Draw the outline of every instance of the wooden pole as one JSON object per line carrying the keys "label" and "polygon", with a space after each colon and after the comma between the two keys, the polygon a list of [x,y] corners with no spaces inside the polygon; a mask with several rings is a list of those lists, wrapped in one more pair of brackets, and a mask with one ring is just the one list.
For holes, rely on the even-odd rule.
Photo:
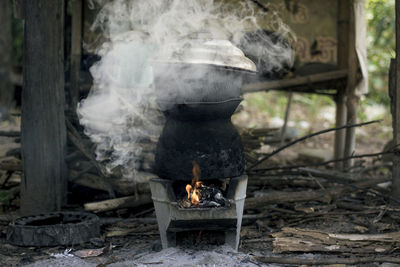
{"label": "wooden pole", "polygon": [[284,123],[281,130],[280,137],[280,146],[284,146],[283,145],[285,141],[285,136],[287,131],[287,127],[289,119],[291,108],[293,100],[293,92],[289,91],[288,94],[288,101],[285,113]]}
{"label": "wooden pole", "polygon": [[66,136],[64,110],[65,101],[64,90],[64,0],[41,0],[37,1],[25,0],[24,5],[25,30],[24,41],[24,70],[22,98],[21,139],[23,167],[24,171],[21,184],[21,213],[26,214],[34,214],[59,210],[66,199],[66,191],[67,181],[65,160],[66,142]]}
{"label": "wooden pole", "polygon": [[72,14],[71,37],[71,55],[70,90],[70,99],[71,99],[70,103],[72,110],[76,110],[79,99],[79,78],[81,58],[82,33],[82,15],[83,17],[82,9],[83,11],[82,4],[82,0],[72,0]]}
{"label": "wooden pole", "polygon": [[[392,88],[392,108],[393,132],[394,144],[398,146],[400,143],[400,135],[399,131],[400,127],[400,41],[397,39],[400,38],[400,0],[396,0],[396,61],[391,63],[391,69],[389,81],[389,86],[393,88],[394,86],[394,91]],[[398,152],[393,155],[393,181],[392,190],[393,196],[400,196],[400,156]]]}
{"label": "wooden pole", "polygon": [[[349,3],[349,7],[348,7],[350,11],[349,15],[348,48],[349,53],[348,56],[348,69],[349,73],[346,91],[347,122],[347,124],[357,124],[357,107],[359,98],[356,94],[357,77],[358,65],[358,61],[356,53],[356,38],[355,17],[354,0],[350,0]],[[352,128],[353,129],[346,129],[346,139],[345,146],[344,157],[350,157],[354,153],[355,149],[356,129]],[[345,161],[343,166],[345,169],[353,165],[354,159],[350,159]]]}
{"label": "wooden pole", "polygon": [[14,18],[19,19],[23,19],[24,17],[23,4],[24,0],[13,0],[14,6]]}
{"label": "wooden pole", "polygon": [[[348,66],[348,45],[349,15],[349,0],[338,0],[338,57],[337,59],[339,68],[347,70]],[[342,126],[346,124],[347,113],[346,104],[346,96],[344,88],[339,88],[337,94],[335,98],[336,106],[336,127]],[[345,129],[335,132],[334,153],[334,159],[344,158],[345,142],[345,137],[346,131]],[[338,169],[342,169],[343,165],[343,162],[339,162],[335,164]]]}
{"label": "wooden pole", "polygon": [[12,18],[11,13],[11,2],[7,0],[6,1],[2,0],[4,1],[0,1],[0,63],[0,105],[10,108],[13,104],[14,92],[12,84],[10,80],[12,63],[11,55],[12,53],[12,44],[11,21]]}

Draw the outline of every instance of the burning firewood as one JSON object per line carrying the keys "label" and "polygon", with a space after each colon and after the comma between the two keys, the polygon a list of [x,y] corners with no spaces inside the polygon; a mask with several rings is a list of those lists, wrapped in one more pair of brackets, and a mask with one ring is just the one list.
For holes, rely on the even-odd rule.
{"label": "burning firewood", "polygon": [[191,184],[187,184],[185,188],[187,195],[187,199],[186,197],[180,200],[180,206],[184,208],[197,207],[201,207],[205,208],[212,207],[221,207],[228,206],[229,202],[223,195],[222,191],[214,185],[205,185],[204,182],[200,181],[199,180],[201,176],[201,171],[200,167],[197,162],[193,161],[193,168],[192,170],[193,174],[193,178]]}

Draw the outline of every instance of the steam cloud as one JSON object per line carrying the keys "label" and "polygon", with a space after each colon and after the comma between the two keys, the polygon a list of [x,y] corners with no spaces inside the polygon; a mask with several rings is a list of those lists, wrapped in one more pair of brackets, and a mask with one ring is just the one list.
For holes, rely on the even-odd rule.
{"label": "steam cloud", "polygon": [[[243,46],[243,36],[246,32],[260,30],[262,25],[268,25],[270,31],[279,33],[279,37],[289,41],[294,38],[289,28],[278,18],[277,14],[270,12],[266,13],[260,10],[250,2],[242,1],[232,1],[235,5],[225,4],[221,1],[211,0],[116,0],[112,1],[92,0],[88,2],[91,8],[102,7],[92,26],[92,30],[101,31],[107,40],[95,51],[102,57],[90,70],[94,80],[94,84],[88,97],[79,104],[77,110],[81,123],[85,128],[85,132],[97,146],[96,153],[98,161],[103,161],[109,172],[119,166],[123,175],[135,181],[136,171],[142,168],[143,158],[153,157],[154,145],[160,134],[163,124],[163,117],[158,110],[155,91],[163,89],[154,87],[152,62],[159,60],[167,61],[200,40],[206,42],[210,40],[229,40],[234,44]],[[278,70],[293,63],[292,51],[285,42],[277,42],[262,35],[263,41],[268,44],[264,47],[248,46],[254,54],[267,56],[269,63],[267,67],[273,70]],[[183,79],[180,73],[167,73],[177,79]],[[191,73],[200,77],[206,73]]]}

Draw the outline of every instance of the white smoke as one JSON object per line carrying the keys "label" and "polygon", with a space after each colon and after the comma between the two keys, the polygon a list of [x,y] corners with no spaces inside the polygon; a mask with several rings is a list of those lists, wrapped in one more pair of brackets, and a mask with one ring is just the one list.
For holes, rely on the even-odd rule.
{"label": "white smoke", "polygon": [[[124,176],[135,179],[135,171],[140,169],[144,157],[151,157],[154,152],[154,145],[162,129],[163,118],[157,110],[152,64],[156,60],[169,60],[182,50],[193,44],[193,40],[204,39],[230,40],[234,44],[240,44],[244,33],[261,29],[261,23],[287,40],[293,39],[292,32],[280,21],[276,14],[263,12],[251,3],[245,1],[239,2],[235,1],[235,5],[224,4],[220,1],[208,0],[120,0],[107,1],[101,0],[89,0],[89,7],[102,6],[92,26],[93,30],[102,32],[107,41],[96,50],[101,59],[90,70],[94,80],[94,84],[88,97],[79,104],[77,111],[86,134],[97,144],[96,154],[99,161],[103,161],[109,171],[118,166],[122,169]],[[291,50],[272,41],[269,46],[271,55],[269,68],[276,70],[294,59]],[[185,79],[178,73],[172,73],[176,79]]]}

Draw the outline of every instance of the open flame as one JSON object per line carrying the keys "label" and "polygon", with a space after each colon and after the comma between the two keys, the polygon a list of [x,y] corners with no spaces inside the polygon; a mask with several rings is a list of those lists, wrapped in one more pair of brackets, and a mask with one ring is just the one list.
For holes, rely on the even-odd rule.
{"label": "open flame", "polygon": [[186,187],[186,191],[188,195],[188,200],[189,198],[192,204],[197,206],[199,204],[200,200],[201,197],[198,189],[203,183],[200,181],[199,180],[201,176],[201,172],[200,167],[195,160],[194,162],[193,160],[193,168],[192,170],[193,174],[193,178],[191,184],[187,184]]}

